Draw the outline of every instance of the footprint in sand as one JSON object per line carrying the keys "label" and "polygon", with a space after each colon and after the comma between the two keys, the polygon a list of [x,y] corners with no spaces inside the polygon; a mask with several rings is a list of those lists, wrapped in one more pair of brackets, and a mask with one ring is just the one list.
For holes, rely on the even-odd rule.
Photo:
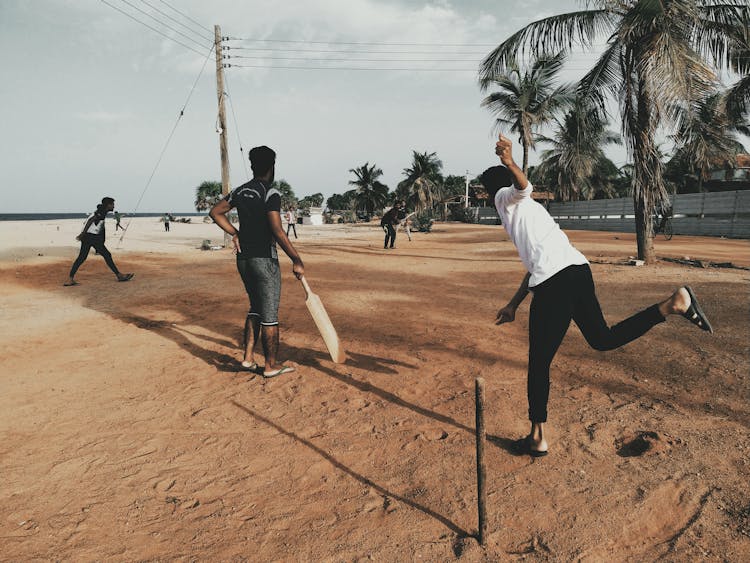
{"label": "footprint in sand", "polygon": [[658,433],[653,431],[639,431],[634,435],[627,435],[617,439],[615,445],[617,449],[617,454],[622,457],[636,457],[641,456],[647,453],[658,453],[665,450],[667,446],[661,439]]}

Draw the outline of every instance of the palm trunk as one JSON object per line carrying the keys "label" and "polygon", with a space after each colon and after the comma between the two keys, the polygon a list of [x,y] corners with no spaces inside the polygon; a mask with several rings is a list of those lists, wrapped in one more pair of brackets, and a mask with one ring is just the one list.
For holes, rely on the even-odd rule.
{"label": "palm trunk", "polygon": [[528,176],[528,167],[529,151],[529,147],[528,145],[525,141],[523,144],[523,157],[522,168],[524,175]]}
{"label": "palm trunk", "polygon": [[653,242],[653,216],[649,209],[647,203],[643,197],[637,197],[634,192],[635,227],[636,231],[637,251],[638,258],[648,264],[656,261],[656,259]]}
{"label": "palm trunk", "polygon": [[638,258],[648,264],[656,261],[653,242],[653,216],[655,208],[667,198],[663,180],[663,165],[654,139],[656,123],[650,95],[642,81],[639,85],[637,105],[636,126],[633,130],[632,148],[634,161],[633,190],[636,237]]}

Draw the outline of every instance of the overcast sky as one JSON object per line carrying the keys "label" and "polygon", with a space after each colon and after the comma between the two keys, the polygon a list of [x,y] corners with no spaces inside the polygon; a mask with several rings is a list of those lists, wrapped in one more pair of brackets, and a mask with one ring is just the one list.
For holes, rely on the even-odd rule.
{"label": "overcast sky", "polygon": [[[227,115],[232,186],[247,181],[247,168],[240,155],[238,136],[245,150],[264,143],[277,151],[276,179],[287,179],[298,197],[322,191],[326,197],[349,190],[350,168],[376,163],[384,172],[383,181],[393,190],[411,161],[411,150],[436,152],[444,164],[444,174],[477,174],[495,162],[492,115],[479,105],[484,95],[477,86],[477,66],[485,54],[523,25],[547,15],[571,11],[580,6],[575,0],[486,1],[482,0],[243,0],[64,0],[0,0],[0,41],[4,72],[0,88],[2,115],[2,212],[88,212],[105,194],[116,198],[120,211],[193,212],[194,188],[204,180],[220,180],[215,64],[212,53],[199,80],[198,76],[211,46],[214,23],[229,37],[335,43],[225,42],[228,47],[272,47],[276,51],[226,50],[231,56],[297,57],[297,60],[229,59],[230,64],[307,67],[302,69],[227,68]],[[595,55],[577,55],[570,60],[568,76],[578,76],[595,60]],[[192,96],[147,190],[147,182],[194,84]],[[315,70],[323,66],[406,68],[398,71]],[[450,59],[454,62],[352,62],[361,59]],[[344,53],[289,52],[281,49],[350,50]],[[129,18],[111,5],[166,34],[168,38]],[[302,58],[343,58],[340,62],[298,61]],[[350,51],[406,51],[410,53],[354,53]],[[610,154],[618,165],[624,162],[623,152]],[[434,45],[383,46],[384,42]],[[172,10],[170,6],[199,23],[200,27]],[[444,68],[440,71],[420,72],[415,68]],[[150,13],[166,23],[161,25],[142,12]],[[379,45],[341,45],[349,41]]]}

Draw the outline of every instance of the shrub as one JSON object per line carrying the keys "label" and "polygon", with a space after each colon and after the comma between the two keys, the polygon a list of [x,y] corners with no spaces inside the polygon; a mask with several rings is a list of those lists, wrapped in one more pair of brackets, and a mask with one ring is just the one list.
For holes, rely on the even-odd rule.
{"label": "shrub", "polygon": [[467,208],[460,206],[452,206],[450,209],[450,216],[451,220],[458,221],[465,223],[476,223],[476,217],[474,213]]}
{"label": "shrub", "polygon": [[433,218],[433,212],[430,210],[426,210],[418,213],[411,218],[412,225],[414,230],[421,232],[430,232],[434,221]]}

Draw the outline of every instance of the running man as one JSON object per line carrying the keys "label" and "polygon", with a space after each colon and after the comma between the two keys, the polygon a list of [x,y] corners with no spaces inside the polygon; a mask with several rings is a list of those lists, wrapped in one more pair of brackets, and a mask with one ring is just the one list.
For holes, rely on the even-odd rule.
{"label": "running man", "polygon": [[[237,267],[250,301],[250,308],[245,321],[243,368],[254,372],[260,368],[254,358],[254,351],[260,334],[265,360],[263,376],[269,378],[294,371],[294,368],[277,362],[279,339],[278,312],[281,288],[281,276],[276,246],[277,242],[292,261],[294,274],[299,280],[304,274],[303,262],[282,228],[281,215],[281,193],[273,187],[276,153],[266,146],[252,148],[249,154],[254,179],[235,189],[212,208],[209,214],[219,227],[232,236],[232,241],[236,255]],[[240,228],[236,229],[225,215],[233,208],[237,209]]]}
{"label": "running man", "polygon": [[94,213],[88,217],[81,232],[76,238],[81,244],[80,252],[73,264],[70,271],[68,280],[62,285],[71,286],[80,284],[74,278],[79,268],[87,258],[92,247],[102,256],[108,266],[116,276],[118,281],[125,282],[133,278],[133,273],[122,274],[116,266],[109,251],[105,246],[105,219],[107,214],[114,209],[114,199],[110,197],[104,197]]}
{"label": "running man", "polygon": [[497,211],[507,232],[517,249],[521,260],[528,271],[516,293],[507,304],[498,311],[495,321],[497,325],[513,321],[518,307],[530,290],[533,294],[529,316],[529,355],[527,390],[531,428],[527,436],[515,442],[515,450],[536,457],[547,455],[548,445],[544,432],[547,415],[550,365],[568,329],[571,320],[575,321],[590,346],[599,351],[613,350],[638,338],[671,315],[682,315],[703,330],[714,332],[691,289],[687,286],[680,287],[668,298],[641,311],[612,327],[607,325],[598,302],[588,261],[571,243],[543,206],[531,198],[533,187],[513,160],[511,141],[500,134],[495,151],[503,165],[490,168],[482,174],[481,180],[494,200]]}
{"label": "running man", "polygon": [[116,222],[115,229],[116,233],[118,231],[117,230],[121,229],[125,232],[125,228],[121,225],[121,215],[118,211],[114,211],[114,217]]}

